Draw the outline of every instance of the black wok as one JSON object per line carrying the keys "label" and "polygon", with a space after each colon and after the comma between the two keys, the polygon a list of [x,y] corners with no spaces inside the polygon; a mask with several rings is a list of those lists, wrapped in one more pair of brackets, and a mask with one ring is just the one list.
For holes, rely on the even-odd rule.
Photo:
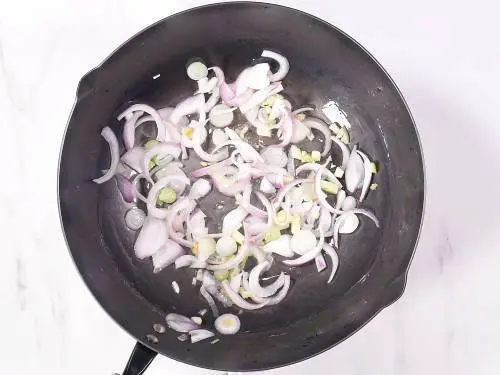
{"label": "black wok", "polygon": [[[193,365],[215,369],[246,371],[267,369],[297,362],[317,354],[337,344],[363,326],[383,308],[399,298],[404,289],[407,270],[416,244],[421,224],[424,200],[424,179],[422,155],[414,122],[401,94],[387,73],[367,51],[343,32],[319,19],[289,8],[261,3],[242,2],[211,5],[186,11],[159,22],[136,35],[119,48],[97,68],[86,74],[79,84],[76,101],[65,135],[59,166],[59,201],[62,224],[68,245],[77,267],[89,289],[109,315],[139,342],[124,375],[137,374],[145,369],[156,353]],[[175,332],[156,333],[152,325],[164,324],[165,314],[175,311],[190,317],[206,305],[194,288],[185,288],[180,295],[175,294],[170,285],[173,280],[189,286],[193,273],[169,269],[157,274],[152,273],[149,261],[138,261],[133,254],[134,233],[126,229],[123,219],[125,207],[114,182],[100,186],[90,182],[109,164],[107,147],[99,133],[107,124],[119,135],[122,129],[115,116],[132,102],[144,102],[157,107],[171,105],[192,93],[192,84],[185,75],[185,64],[191,57],[200,57],[209,64],[221,66],[231,79],[254,57],[265,47],[287,55],[292,67],[284,83],[294,105],[311,104],[320,105],[331,99],[340,104],[353,126],[353,142],[359,144],[381,167],[377,176],[378,190],[369,194],[365,205],[375,212],[381,223],[380,230],[362,219],[362,229],[354,235],[345,237],[339,252],[340,266],[333,284],[326,285],[327,273],[318,274],[313,265],[291,270],[293,285],[287,298],[280,305],[243,314],[243,332],[212,345],[208,341],[195,344],[180,343]],[[210,212],[216,202],[204,202],[204,212]]]}

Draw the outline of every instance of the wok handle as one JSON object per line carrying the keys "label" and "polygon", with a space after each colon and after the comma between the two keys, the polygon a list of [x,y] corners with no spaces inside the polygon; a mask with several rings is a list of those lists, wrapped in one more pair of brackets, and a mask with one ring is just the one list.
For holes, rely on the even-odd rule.
{"label": "wok handle", "polygon": [[122,375],[142,375],[156,356],[157,352],[147,347],[139,342],[137,342],[130,356],[127,364],[124,370]]}

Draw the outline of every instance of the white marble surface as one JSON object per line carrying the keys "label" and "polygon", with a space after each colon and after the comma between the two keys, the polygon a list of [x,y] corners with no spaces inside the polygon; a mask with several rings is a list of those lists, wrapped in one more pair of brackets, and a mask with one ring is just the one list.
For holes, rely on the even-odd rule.
{"label": "white marble surface", "polygon": [[[493,1],[457,2],[453,0],[405,2],[395,0],[363,1],[291,1],[279,1],[320,16],[342,28],[369,49],[389,71],[403,92],[414,114],[421,136],[426,160],[428,192],[425,225],[409,276],[407,290],[402,299],[382,312],[360,332],[336,348],[312,359],[268,374],[327,373],[327,368],[344,375],[500,374],[500,297],[499,290],[500,240],[499,191],[500,125],[498,117],[500,106],[500,53],[498,12]],[[2,141],[0,152],[4,165],[3,181],[0,185],[1,253],[0,292],[0,374],[70,374],[74,375],[107,374],[121,370],[134,341],[109,319],[93,299],[78,275],[70,259],[60,230],[56,200],[56,176],[59,147],[79,78],[131,35],[162,17],[206,1],[58,0],[0,0],[0,122]],[[210,372],[158,357],[147,374],[206,374]]]}

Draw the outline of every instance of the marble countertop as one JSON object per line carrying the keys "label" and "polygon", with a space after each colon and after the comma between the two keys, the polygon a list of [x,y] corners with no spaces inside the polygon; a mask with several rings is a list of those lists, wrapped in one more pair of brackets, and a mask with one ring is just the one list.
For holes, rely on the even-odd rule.
{"label": "marble countertop", "polygon": [[[473,2],[435,1],[402,2],[397,0],[361,1],[291,0],[279,2],[317,15],[338,26],[362,43],[388,70],[405,95],[417,123],[425,154],[428,192],[425,222],[419,245],[410,270],[406,292],[399,301],[382,312],[358,333],[337,347],[312,359],[268,374],[326,373],[328,368],[342,375],[500,374],[500,321],[500,296],[498,282],[500,263],[500,201],[496,195],[499,191],[500,129],[498,111],[500,107],[500,28],[498,4],[487,0]],[[0,310],[0,374],[40,374],[63,375],[111,374],[122,370],[135,341],[113,322],[94,300],[78,275],[67,251],[60,228],[56,200],[57,161],[64,128],[73,103],[79,77],[103,60],[113,49],[142,28],[172,13],[207,2],[203,1],[62,0],[0,0],[0,123],[3,142],[0,152],[6,168],[0,190],[1,233],[4,242],[1,248],[0,294],[2,298]],[[213,374],[166,358],[157,358],[146,374]]]}

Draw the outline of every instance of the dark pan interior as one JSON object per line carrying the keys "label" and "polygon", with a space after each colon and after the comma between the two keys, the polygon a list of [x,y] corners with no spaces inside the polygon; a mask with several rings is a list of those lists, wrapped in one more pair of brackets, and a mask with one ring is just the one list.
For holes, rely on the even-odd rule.
{"label": "dark pan interior", "polygon": [[[418,137],[410,114],[398,90],[385,72],[364,49],[343,33],[320,20],[289,8],[257,3],[235,3],[202,7],[171,17],[152,26],[123,45],[100,66],[82,79],[63,145],[60,166],[59,191],[61,216],[68,244],[80,272],[94,295],[111,316],[130,333],[161,353],[176,359],[203,367],[240,371],[280,366],[309,357],[337,343],[358,329],[383,307],[396,299],[403,292],[406,273],[420,229],[424,195],[424,181],[422,159]],[[215,345],[178,343],[174,331],[161,335],[157,344],[145,342],[145,335],[152,332],[152,324],[163,321],[166,313],[174,311],[191,316],[206,305],[191,283],[193,271],[169,268],[153,275],[150,261],[138,261],[132,253],[136,234],[125,227],[123,217],[127,207],[121,198],[114,182],[99,186],[90,182],[109,163],[107,146],[100,136],[101,127],[107,125],[121,135],[121,126],[115,119],[117,114],[132,102],[144,102],[157,107],[173,105],[193,92],[193,83],[185,76],[185,63],[193,57],[201,58],[209,65],[218,65],[226,72],[230,81],[251,61],[260,55],[263,47],[283,53],[291,62],[291,70],[285,81],[285,91],[294,105],[311,104],[320,106],[330,100],[337,101],[353,126],[353,142],[379,163],[380,171],[375,178],[380,188],[368,195],[365,206],[375,212],[381,223],[381,230],[363,218],[361,227],[355,234],[343,237],[339,253],[340,267],[333,284],[327,285],[328,271],[318,274],[313,264],[291,270],[293,285],[287,298],[280,305],[242,314],[243,332],[236,336],[225,338]],[[202,200],[201,206],[205,213],[216,212],[215,206],[221,197]],[[181,285],[181,293],[177,296],[170,287],[174,279]],[[334,144],[333,151],[340,155]]]}

